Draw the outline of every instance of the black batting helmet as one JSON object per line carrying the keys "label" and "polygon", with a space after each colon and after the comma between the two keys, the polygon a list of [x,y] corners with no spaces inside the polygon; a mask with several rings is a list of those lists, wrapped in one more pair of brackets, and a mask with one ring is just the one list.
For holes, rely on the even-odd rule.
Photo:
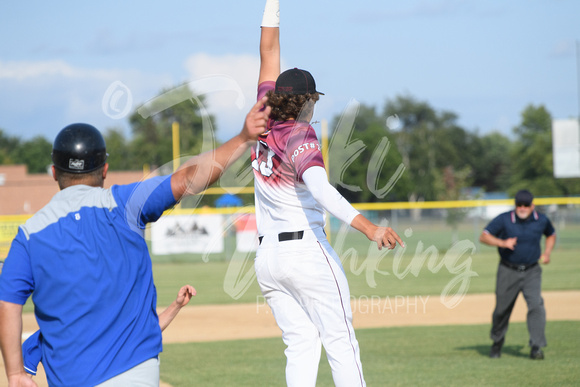
{"label": "black batting helmet", "polygon": [[93,171],[101,167],[105,164],[107,157],[105,141],[100,132],[94,127],[88,124],[80,123],[76,123],[67,126],[61,130],[54,140],[52,155],[52,160],[55,167],[60,170],[65,172],[82,174]]}

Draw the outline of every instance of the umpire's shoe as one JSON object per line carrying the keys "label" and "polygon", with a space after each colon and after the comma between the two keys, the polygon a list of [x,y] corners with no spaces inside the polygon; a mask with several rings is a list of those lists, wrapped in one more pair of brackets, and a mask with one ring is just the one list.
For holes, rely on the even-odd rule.
{"label": "umpire's shoe", "polygon": [[542,350],[538,347],[537,346],[533,346],[530,353],[530,358],[534,360],[543,360],[544,358],[544,354]]}
{"label": "umpire's shoe", "polygon": [[504,339],[503,337],[500,341],[494,342],[491,348],[489,357],[492,358],[500,358],[501,356],[501,350],[504,343]]}

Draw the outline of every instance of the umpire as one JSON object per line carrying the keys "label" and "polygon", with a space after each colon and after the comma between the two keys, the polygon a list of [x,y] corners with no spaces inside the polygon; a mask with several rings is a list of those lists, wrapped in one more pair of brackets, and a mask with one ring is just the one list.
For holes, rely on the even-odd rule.
{"label": "umpire", "polygon": [[[496,291],[496,305],[492,319],[492,327],[490,336],[493,341],[490,353],[490,358],[499,358],[508,327],[510,317],[518,294],[522,292],[528,306],[527,323],[530,338],[529,343],[531,350],[530,359],[544,359],[544,354],[541,348],[547,346],[545,336],[546,314],[541,293],[541,280],[542,270],[538,263],[541,258],[543,264],[550,263],[550,255],[555,244],[556,238],[555,230],[549,219],[543,214],[537,212],[533,203],[533,196],[528,190],[520,190],[515,197],[515,209],[501,214],[491,221],[485,228],[480,237],[480,242],[498,247],[500,258],[497,274]],[[542,254],[540,245],[542,235],[546,236],[544,253]]]}

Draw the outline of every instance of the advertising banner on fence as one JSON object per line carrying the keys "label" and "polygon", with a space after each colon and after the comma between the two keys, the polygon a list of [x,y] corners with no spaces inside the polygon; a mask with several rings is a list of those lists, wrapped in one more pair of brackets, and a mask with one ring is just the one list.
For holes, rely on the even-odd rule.
{"label": "advertising banner on fence", "polygon": [[16,215],[12,216],[0,216],[0,261],[6,258],[12,242],[18,231],[18,227],[26,222],[30,215]]}
{"label": "advertising banner on fence", "polygon": [[210,215],[166,215],[151,225],[151,239],[152,253],[155,255],[163,255],[185,253],[218,253],[223,252],[224,248],[223,223],[222,215],[216,214]]}

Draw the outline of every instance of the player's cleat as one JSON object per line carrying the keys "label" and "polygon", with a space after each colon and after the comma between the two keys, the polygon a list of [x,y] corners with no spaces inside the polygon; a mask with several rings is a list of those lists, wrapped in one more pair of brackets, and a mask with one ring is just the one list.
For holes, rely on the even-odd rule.
{"label": "player's cleat", "polygon": [[489,356],[491,358],[500,358],[501,356],[501,350],[504,342],[504,338],[499,341],[494,343],[491,348]]}
{"label": "player's cleat", "polygon": [[530,354],[530,358],[534,360],[543,360],[544,358],[544,354],[542,350],[539,347],[535,346],[533,347],[532,348]]}

